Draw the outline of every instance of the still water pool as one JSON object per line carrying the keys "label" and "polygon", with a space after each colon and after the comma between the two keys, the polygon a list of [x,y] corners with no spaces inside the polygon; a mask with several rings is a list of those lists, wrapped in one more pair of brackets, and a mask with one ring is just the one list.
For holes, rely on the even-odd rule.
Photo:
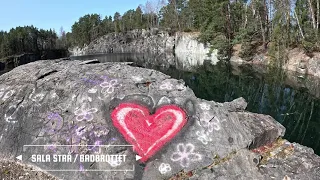
{"label": "still water pool", "polygon": [[72,57],[72,59],[82,60],[97,59],[101,62],[135,62],[135,65],[158,70],[177,79],[183,79],[189,87],[193,90],[197,97],[209,100],[220,102],[231,101],[242,96],[247,100],[248,104],[247,110],[253,112],[270,115],[287,128],[285,138],[292,142],[296,142],[312,148],[320,156],[320,104],[319,79],[312,77],[304,76],[291,72],[285,72],[281,69],[271,68],[260,66],[247,66],[232,65],[228,63],[219,63],[216,65],[205,64],[192,67],[183,65],[183,61],[176,59],[174,64],[168,62],[165,58],[161,60],[157,59],[156,63],[152,63],[153,56],[148,55],[126,54],[111,54],[107,55],[97,55],[76,57]]}

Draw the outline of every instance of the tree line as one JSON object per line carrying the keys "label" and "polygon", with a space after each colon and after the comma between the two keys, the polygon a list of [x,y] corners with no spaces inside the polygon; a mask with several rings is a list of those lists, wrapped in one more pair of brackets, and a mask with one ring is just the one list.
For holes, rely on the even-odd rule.
{"label": "tree line", "polygon": [[148,0],[144,5],[140,5],[135,9],[130,9],[121,15],[118,11],[113,15],[102,17],[98,14],[88,14],[81,17],[71,26],[71,32],[66,33],[61,29],[59,38],[54,30],[48,30],[38,29],[32,26],[19,27],[13,28],[8,32],[0,31],[0,58],[14,54],[26,52],[36,52],[47,49],[60,48],[66,48],[76,46],[83,46],[102,36],[113,32],[117,33],[129,31],[135,29],[162,28],[173,32],[179,31],[192,32],[200,32],[199,41],[212,44],[212,49],[219,49],[219,55],[223,58],[229,58],[235,44],[241,44],[241,50],[240,55],[243,57],[250,57],[256,53],[257,46],[271,53],[274,59],[285,58],[285,50],[290,47],[300,47],[308,53],[320,50],[319,39],[320,13],[319,0],[206,0]]}
{"label": "tree line", "polygon": [[[174,31],[198,31],[201,33],[199,40],[203,42],[207,42],[211,44],[213,49],[218,48],[221,57],[227,57],[231,55],[232,47],[236,44],[241,44],[242,51],[241,55],[245,57],[254,54],[257,46],[260,46],[269,51],[280,52],[289,47],[294,47],[298,46],[302,48],[307,52],[319,51],[319,35],[320,15],[319,0],[217,0],[153,0],[147,1],[145,5],[141,5],[135,9],[128,10],[122,16],[118,11],[113,16],[107,16],[103,18],[97,14],[89,14],[82,17],[72,26],[72,32],[67,34],[67,41],[70,46],[82,46],[89,43],[99,37],[112,32],[125,32],[134,29],[162,28]],[[283,56],[278,52],[278,56]]]}
{"label": "tree line", "polygon": [[28,53],[32,53],[39,54],[45,50],[62,49],[66,49],[67,44],[65,34],[63,30],[62,35],[59,39],[57,34],[54,30],[50,29],[50,30],[39,29],[33,26],[26,26],[22,27],[18,26],[20,27],[13,28],[8,32],[0,31],[0,59],[9,56],[19,54]]}

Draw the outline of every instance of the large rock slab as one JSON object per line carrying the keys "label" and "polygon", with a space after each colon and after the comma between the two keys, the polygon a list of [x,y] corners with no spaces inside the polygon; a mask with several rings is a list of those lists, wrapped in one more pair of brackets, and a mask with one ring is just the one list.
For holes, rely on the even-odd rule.
{"label": "large rock slab", "polygon": [[[171,178],[218,179],[257,179],[264,178],[271,174],[271,170],[262,171],[259,167],[274,163],[258,148],[277,142],[279,137],[283,136],[285,131],[284,127],[269,116],[262,115],[245,112],[246,103],[243,98],[227,103],[219,103],[200,99],[196,97],[191,89],[185,86],[182,80],[173,79],[166,75],[157,71],[143,68],[133,67],[126,63],[99,63],[95,61],[82,62],[78,61],[54,60],[50,61],[39,61],[18,67],[0,77],[0,158],[13,161],[17,155],[23,154],[22,163],[32,165],[50,173],[60,179],[167,179]],[[309,162],[312,166],[305,166],[311,177],[319,177],[316,170],[320,166],[319,157],[303,147],[297,144],[297,152],[304,152],[304,155],[291,153],[279,160],[278,164],[303,158],[303,162]],[[125,162],[116,161],[102,162],[80,162],[80,155],[104,155],[113,154],[119,157],[126,157]],[[52,158],[56,155],[63,154],[72,156],[72,162],[38,162],[34,162],[33,154],[47,154]],[[280,178],[288,172],[301,173],[297,168],[278,170]],[[142,156],[141,160],[136,161],[136,154]],[[301,176],[289,176],[293,178]]]}

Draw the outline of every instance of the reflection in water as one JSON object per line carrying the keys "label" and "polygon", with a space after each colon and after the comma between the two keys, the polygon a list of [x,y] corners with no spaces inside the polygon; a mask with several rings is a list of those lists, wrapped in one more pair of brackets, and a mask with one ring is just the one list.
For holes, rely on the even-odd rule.
{"label": "reflection in water", "polygon": [[270,115],[285,126],[287,130],[285,138],[293,142],[297,142],[313,148],[316,153],[320,155],[320,114],[319,85],[319,79],[308,77],[302,77],[293,73],[285,72],[279,69],[272,69],[260,66],[252,67],[229,65],[220,62],[215,66],[207,64],[193,68],[190,66],[200,65],[207,62],[195,61],[188,61],[188,65],[180,60],[174,59],[173,55],[150,56],[143,54],[113,54],[107,55],[76,57],[73,59],[91,59],[96,58],[103,62],[114,61],[122,62],[127,61],[135,62],[137,65],[158,70],[177,79],[183,79],[189,87],[193,90],[197,97],[220,102],[231,101],[239,97],[244,97],[248,103],[247,111],[266,114]]}

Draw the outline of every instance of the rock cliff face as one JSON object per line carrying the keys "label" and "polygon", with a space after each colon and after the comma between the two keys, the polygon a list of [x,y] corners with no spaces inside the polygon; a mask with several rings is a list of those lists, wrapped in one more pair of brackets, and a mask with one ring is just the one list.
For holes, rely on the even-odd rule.
{"label": "rock cliff face", "polygon": [[183,64],[190,64],[191,66],[198,65],[202,65],[204,61],[208,61],[212,63],[212,64],[216,64],[219,60],[217,58],[217,52],[219,51],[215,50],[213,51],[210,56],[208,55],[210,52],[210,44],[205,44],[198,42],[197,38],[199,34],[197,33],[176,33],[175,38],[175,55],[185,63]]}
{"label": "rock cliff face", "polygon": [[15,67],[32,62],[33,62],[40,59],[40,56],[35,54],[21,54],[23,55],[18,55],[12,56],[5,58],[0,61],[0,71],[4,70],[13,69]]}
{"label": "rock cliff face", "polygon": [[[284,63],[283,64],[282,68],[289,71],[296,72],[300,74],[300,77],[304,77],[305,75],[309,75],[317,77],[320,77],[320,53],[318,52],[314,52],[311,57],[305,54],[302,49],[296,48],[288,50],[288,51],[284,53],[288,54],[288,58],[286,62]],[[251,61],[246,61],[240,57],[239,58],[238,53],[233,53],[235,54],[231,57],[230,61],[234,63],[245,64],[260,64],[267,65],[272,62],[271,61],[269,56],[265,53],[261,53],[254,55],[254,56]]]}
{"label": "rock cliff face", "polygon": [[320,77],[320,54],[319,52],[313,53],[313,56],[311,57],[307,56],[301,49],[296,48],[291,50],[290,50],[288,54],[289,54],[288,61],[283,67],[285,69],[298,72],[299,73],[305,75],[312,75],[318,77]]}
{"label": "rock cliff face", "polygon": [[202,64],[205,60],[209,61],[213,64],[218,63],[217,55],[217,51],[214,51],[211,56],[207,55],[210,49],[210,45],[208,44],[206,45],[197,41],[198,33],[177,33],[171,36],[167,31],[163,31],[156,29],[146,30],[135,30],[124,33],[111,33],[100,38],[92,42],[87,46],[83,48],[75,47],[69,50],[73,56],[78,56],[91,54],[106,53],[133,53],[168,54],[175,54],[176,57],[193,65]]}
{"label": "rock cliff face", "polygon": [[52,59],[63,58],[68,56],[68,54],[67,50],[61,49],[54,49],[50,50],[45,50],[41,52],[38,53],[40,54],[29,53],[25,53],[23,54],[10,56],[2,59],[0,59],[0,73],[1,75],[1,71],[5,70],[6,71],[13,69],[15,67],[32,62],[42,59]]}
{"label": "rock cliff face", "polygon": [[[128,63],[100,63],[96,61],[75,61],[56,60],[52,61],[39,61],[20,66],[0,77],[0,159],[13,160],[18,155],[22,154],[22,163],[36,166],[44,171],[59,170],[51,173],[59,179],[81,180],[88,179],[155,179],[193,179],[197,180],[222,179],[320,179],[320,157],[314,154],[312,149],[281,139],[285,132],[284,127],[269,116],[247,112],[245,99],[241,98],[225,103],[218,103],[197,98],[191,89],[185,86],[183,81],[174,79],[158,71],[130,66]],[[54,155],[68,155],[64,162],[52,162]],[[115,155],[121,158],[110,159],[106,162],[101,159],[107,155]],[[46,156],[38,160],[31,157],[36,154]],[[141,156],[140,160],[136,161],[136,155]],[[88,157],[87,161],[82,157]]]}

